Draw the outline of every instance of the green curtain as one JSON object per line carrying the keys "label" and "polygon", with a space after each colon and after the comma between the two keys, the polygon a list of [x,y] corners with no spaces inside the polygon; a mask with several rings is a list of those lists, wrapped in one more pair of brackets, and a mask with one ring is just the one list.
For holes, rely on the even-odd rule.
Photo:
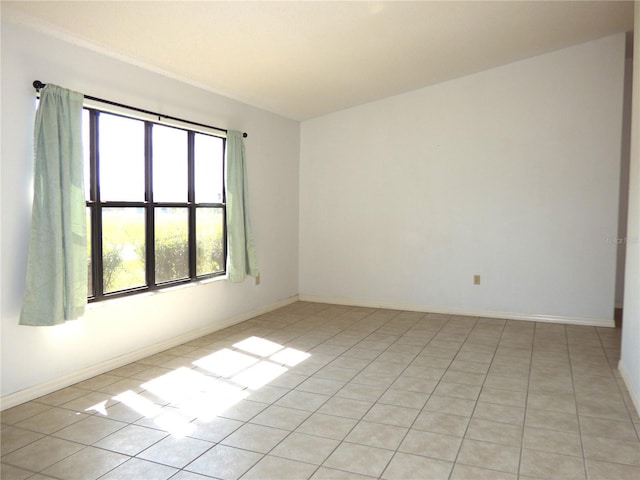
{"label": "green curtain", "polygon": [[246,172],[246,164],[244,143],[242,133],[237,131],[229,131],[227,135],[226,152],[226,175],[228,255],[227,268],[228,279],[232,282],[242,282],[247,275],[255,277],[259,275],[257,264],[256,248],[249,217],[248,186]]}
{"label": "green curtain", "polygon": [[25,291],[20,321],[21,325],[45,326],[59,324],[82,316],[87,302],[87,236],[83,174],[82,145],[82,115],[83,95],[49,84],[42,91],[35,119],[34,136],[34,194]]}

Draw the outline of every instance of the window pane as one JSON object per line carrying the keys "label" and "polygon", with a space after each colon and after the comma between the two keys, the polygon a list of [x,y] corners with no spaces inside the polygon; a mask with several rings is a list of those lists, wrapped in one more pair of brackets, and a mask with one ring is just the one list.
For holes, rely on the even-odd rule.
{"label": "window pane", "polygon": [[195,137],[195,201],[199,203],[222,203],[223,199],[223,138],[200,134],[196,134]]}
{"label": "window pane", "polygon": [[91,208],[87,207],[86,210],[87,239],[87,260],[88,282],[88,289],[87,293],[88,297],[92,297],[94,295],[93,286],[93,278],[92,271],[93,273],[92,254],[92,247],[91,212]]}
{"label": "window pane", "polygon": [[144,122],[138,120],[100,113],[99,118],[99,139],[100,187],[101,201],[144,201],[145,181],[144,156]]}
{"label": "window pane", "polygon": [[160,125],[154,125],[152,133],[153,143],[153,200],[157,202],[186,202],[188,189],[187,176],[187,161],[188,147],[186,131]]}
{"label": "window pane", "polygon": [[143,208],[127,207],[123,208],[102,208],[103,236],[103,274],[104,292],[108,293],[146,285],[145,270],[145,217]]}
{"label": "window pane", "polygon": [[85,200],[90,200],[90,120],[89,110],[83,109],[82,116],[82,130],[83,152],[84,180]]}
{"label": "window pane", "polygon": [[196,270],[198,275],[203,275],[223,271],[225,259],[223,225],[224,217],[222,208],[198,208],[196,212],[196,237],[197,247],[196,260],[197,266]]}
{"label": "window pane", "polygon": [[188,208],[155,208],[155,266],[156,284],[189,277],[188,225]]}

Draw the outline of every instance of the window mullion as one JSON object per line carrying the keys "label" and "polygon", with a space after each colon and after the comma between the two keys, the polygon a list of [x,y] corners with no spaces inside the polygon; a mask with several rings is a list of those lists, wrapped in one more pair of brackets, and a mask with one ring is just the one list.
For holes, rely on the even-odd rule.
{"label": "window mullion", "polygon": [[94,266],[92,274],[93,276],[94,298],[102,298],[104,294],[103,261],[102,220],[102,208],[100,194],[100,172],[99,167],[100,163],[99,146],[99,112],[90,109],[90,198],[93,202],[92,215],[92,262]]}
{"label": "window mullion", "polygon": [[222,146],[222,156],[223,160],[222,165],[222,192],[223,214],[223,238],[222,251],[223,249],[222,261],[223,265],[222,266],[224,273],[227,269],[226,261],[227,261],[228,236],[227,227],[226,229],[227,221],[226,198],[226,138],[224,138]]}
{"label": "window mullion", "polygon": [[189,277],[194,280],[197,275],[196,257],[197,253],[196,222],[195,187],[195,133],[190,131],[188,134],[188,218],[188,247]]}
{"label": "window mullion", "polygon": [[151,122],[145,122],[145,200],[146,206],[145,210],[146,216],[146,262],[145,260],[147,285],[150,289],[156,286],[155,277],[155,215],[153,197],[153,168],[152,161],[153,157],[152,138],[152,134],[153,130]]}

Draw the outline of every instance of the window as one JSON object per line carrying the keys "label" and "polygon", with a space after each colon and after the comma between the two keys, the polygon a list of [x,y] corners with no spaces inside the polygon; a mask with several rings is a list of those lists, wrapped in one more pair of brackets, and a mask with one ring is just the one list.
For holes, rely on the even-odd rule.
{"label": "window", "polygon": [[89,252],[87,263],[89,280],[88,299],[93,301],[180,284],[225,273],[226,249],[224,167],[225,139],[215,135],[106,112],[86,107],[83,114],[85,181]]}

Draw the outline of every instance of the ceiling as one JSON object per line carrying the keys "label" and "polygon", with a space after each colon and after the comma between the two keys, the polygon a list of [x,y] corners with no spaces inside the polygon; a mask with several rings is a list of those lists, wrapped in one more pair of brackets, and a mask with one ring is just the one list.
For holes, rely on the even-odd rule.
{"label": "ceiling", "polygon": [[208,90],[296,120],[304,120],[605,36],[633,30],[633,2],[601,1],[470,1],[359,1],[341,2],[319,1],[252,2],[238,1],[27,1],[13,2],[2,0],[2,18],[24,24],[155,70]]}

